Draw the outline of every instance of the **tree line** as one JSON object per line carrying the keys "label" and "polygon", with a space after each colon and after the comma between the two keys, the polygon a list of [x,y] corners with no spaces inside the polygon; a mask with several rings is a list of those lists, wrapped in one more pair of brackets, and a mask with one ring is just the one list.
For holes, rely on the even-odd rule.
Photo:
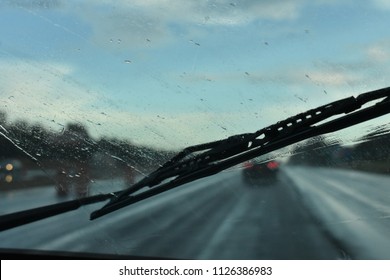
{"label": "tree line", "polygon": [[34,165],[50,168],[50,165],[59,164],[63,162],[79,162],[88,163],[93,168],[98,169],[96,173],[107,172],[108,169],[115,173],[115,168],[124,167],[129,167],[144,170],[149,170],[158,166],[166,161],[175,154],[175,152],[156,149],[151,147],[133,144],[130,139],[124,139],[112,138],[105,136],[95,139],[90,136],[86,127],[80,123],[70,123],[66,124],[61,132],[52,131],[39,124],[32,124],[24,120],[12,122],[8,122],[6,113],[0,111],[0,159],[15,158],[23,160],[31,169]]}
{"label": "tree line", "polygon": [[347,146],[340,142],[331,140],[323,136],[319,136],[295,145],[292,151],[292,155],[289,159],[290,164],[314,166],[341,167],[353,168],[382,173],[390,173],[390,131],[374,131],[363,136],[357,140],[357,144]]}

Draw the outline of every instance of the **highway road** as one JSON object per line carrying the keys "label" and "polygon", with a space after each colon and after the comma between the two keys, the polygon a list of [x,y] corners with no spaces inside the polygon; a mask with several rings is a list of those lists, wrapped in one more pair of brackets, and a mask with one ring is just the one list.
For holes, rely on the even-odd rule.
{"label": "highway road", "polygon": [[[121,254],[182,259],[390,259],[390,177],[354,171],[332,169],[284,166],[276,181],[260,180],[252,184],[244,182],[240,170],[231,170],[191,183],[128,207],[93,221],[89,221],[89,213],[104,204],[91,205],[75,211],[9,230],[0,232],[0,248],[21,248]],[[20,191],[0,192],[0,213],[2,214],[59,201],[53,186]],[[124,187],[121,180],[95,182],[90,186],[93,193],[112,191]]]}

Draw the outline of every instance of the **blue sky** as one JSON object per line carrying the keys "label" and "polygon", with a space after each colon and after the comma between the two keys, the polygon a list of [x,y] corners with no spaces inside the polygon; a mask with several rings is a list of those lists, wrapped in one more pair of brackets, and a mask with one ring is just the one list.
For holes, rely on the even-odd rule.
{"label": "blue sky", "polygon": [[286,1],[188,1],[126,0],[110,1],[15,0],[3,2],[0,6],[0,95],[4,101],[0,109],[6,112],[11,120],[20,118],[40,123],[58,132],[66,122],[73,121],[84,123],[95,137],[103,135],[130,139],[134,142],[169,148],[175,148],[226,137],[232,134],[253,131],[289,116],[340,98],[387,86],[390,72],[390,1],[327,1],[323,0],[311,1],[300,0]]}

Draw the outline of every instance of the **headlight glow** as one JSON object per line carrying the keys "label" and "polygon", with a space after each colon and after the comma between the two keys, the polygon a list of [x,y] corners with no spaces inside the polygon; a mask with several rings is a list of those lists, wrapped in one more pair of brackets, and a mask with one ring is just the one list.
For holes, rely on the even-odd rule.
{"label": "headlight glow", "polygon": [[8,171],[12,171],[13,169],[13,165],[11,163],[7,163],[9,164],[6,164],[5,169]]}

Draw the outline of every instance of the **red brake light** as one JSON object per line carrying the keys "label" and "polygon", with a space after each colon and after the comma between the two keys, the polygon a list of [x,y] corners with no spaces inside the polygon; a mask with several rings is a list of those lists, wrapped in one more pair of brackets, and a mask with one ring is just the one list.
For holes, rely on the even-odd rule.
{"label": "red brake light", "polygon": [[267,163],[267,167],[272,170],[277,169],[279,167],[279,163],[275,161],[271,161]]}

